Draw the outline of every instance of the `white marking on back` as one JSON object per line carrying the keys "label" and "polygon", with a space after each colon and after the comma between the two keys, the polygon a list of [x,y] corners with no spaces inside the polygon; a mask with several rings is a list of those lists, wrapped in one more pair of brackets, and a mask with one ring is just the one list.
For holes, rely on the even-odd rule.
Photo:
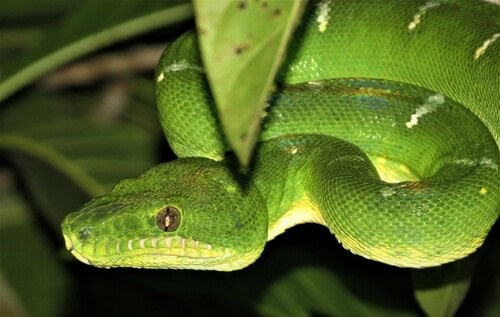
{"label": "white marking on back", "polygon": [[474,60],[475,58],[476,60],[484,54],[488,47],[492,45],[499,37],[500,39],[500,33],[496,33],[491,36],[491,37],[484,41],[482,45],[476,49],[474,56]]}
{"label": "white marking on back", "polygon": [[408,28],[410,32],[414,30],[416,26],[420,24],[422,16],[430,9],[437,7],[441,4],[440,3],[434,2],[428,2],[424,5],[419,7],[419,11],[415,14],[412,21],[408,24]]}
{"label": "white marking on back", "polygon": [[407,128],[411,128],[416,125],[418,124],[418,119],[424,115],[428,114],[435,111],[440,104],[444,103],[445,99],[443,95],[439,94],[437,94],[429,97],[425,103],[421,105],[417,108],[415,113],[411,115],[410,121],[406,122],[406,124]]}
{"label": "white marking on back", "polygon": [[133,246],[132,245],[133,241],[131,238],[129,241],[128,239],[128,244],[127,245],[129,250],[132,251],[133,250]]}
{"label": "white marking on back", "polygon": [[477,161],[471,159],[465,158],[461,158],[463,159],[458,159],[454,161],[453,162],[453,163],[458,164],[460,164],[468,166],[475,166],[477,165]]}
{"label": "white marking on back", "polygon": [[116,245],[116,249],[115,247],[116,250],[116,253],[119,254],[120,254],[120,242],[118,241]]}
{"label": "white marking on back", "polygon": [[306,83],[310,85],[313,86],[322,86],[322,82],[320,81],[310,81]]}
{"label": "white marking on back", "polygon": [[480,161],[467,158],[461,158],[463,159],[458,159],[452,162],[452,163],[456,164],[460,164],[468,166],[472,166],[483,165],[486,167],[494,170],[498,170],[498,164],[494,163],[492,159],[488,158],[482,158]]}
{"label": "white marking on back", "polygon": [[384,197],[388,197],[394,195],[396,192],[394,188],[390,187],[384,187],[386,188],[382,188],[380,191],[383,196]]}
{"label": "white marking on back", "polygon": [[482,158],[480,162],[481,165],[484,165],[489,168],[496,170],[498,170],[498,165],[493,162],[492,159],[488,158]]}
{"label": "white marking on back", "polygon": [[164,74],[162,71],[159,76],[157,78],[157,83],[161,82],[164,78]]}
{"label": "white marking on back", "polygon": [[321,1],[318,5],[318,14],[316,20],[317,23],[318,21],[318,30],[321,32],[325,32],[327,28],[330,19],[330,15],[329,14],[331,10],[331,4],[329,0]]}
{"label": "white marking on back", "polygon": [[194,70],[200,73],[203,73],[203,68],[197,65],[191,64],[185,59],[173,63],[166,67],[164,71],[167,72],[174,72],[186,70]]}

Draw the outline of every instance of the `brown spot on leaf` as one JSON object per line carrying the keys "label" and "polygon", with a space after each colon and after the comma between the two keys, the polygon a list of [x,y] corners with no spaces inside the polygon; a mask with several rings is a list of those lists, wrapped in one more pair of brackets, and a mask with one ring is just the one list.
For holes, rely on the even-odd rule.
{"label": "brown spot on leaf", "polygon": [[234,49],[234,53],[238,55],[242,54],[244,51],[248,50],[250,46],[247,44],[239,44],[241,45],[237,45]]}
{"label": "brown spot on leaf", "polygon": [[241,1],[239,1],[238,6],[237,4],[238,9],[242,10],[246,9],[247,5],[247,1],[243,0]]}
{"label": "brown spot on leaf", "polygon": [[281,13],[281,9],[275,9],[273,12],[273,16],[276,17],[280,16],[282,12]]}
{"label": "brown spot on leaf", "polygon": [[265,2],[262,2],[261,6],[264,10],[265,9],[268,7],[268,3],[264,1]]}

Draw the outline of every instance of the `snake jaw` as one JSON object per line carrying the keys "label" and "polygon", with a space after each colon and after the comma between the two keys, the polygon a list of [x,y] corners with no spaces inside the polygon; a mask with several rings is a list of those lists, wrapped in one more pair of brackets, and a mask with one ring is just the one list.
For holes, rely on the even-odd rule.
{"label": "snake jaw", "polygon": [[118,240],[114,243],[106,239],[100,241],[94,240],[83,242],[66,230],[63,234],[66,248],[80,261],[88,265],[107,268],[124,266],[128,267],[168,269],[201,269],[205,270],[210,266],[213,270],[228,271],[242,268],[252,263],[259,254],[243,256],[231,248],[215,247],[209,244],[192,239],[175,236],[122,240]]}
{"label": "snake jaw", "polygon": [[90,263],[88,259],[82,256],[79,252],[74,249],[73,243],[69,236],[65,234],[63,234],[63,235],[65,242],[66,249],[72,253],[78,260],[88,265],[90,265]]}

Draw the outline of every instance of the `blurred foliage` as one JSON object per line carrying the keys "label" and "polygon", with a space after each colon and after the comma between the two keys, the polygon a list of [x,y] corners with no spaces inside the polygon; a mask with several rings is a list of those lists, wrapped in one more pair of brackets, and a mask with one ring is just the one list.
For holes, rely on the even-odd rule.
{"label": "blurred foliage", "polygon": [[[342,249],[327,229],[314,225],[303,225],[292,229],[268,244],[262,257],[247,269],[228,273],[193,271],[115,269],[111,270],[97,269],[78,262],[65,251],[59,227],[61,219],[89,199],[108,190],[120,179],[135,176],[159,162],[173,158],[157,121],[152,88],[153,67],[162,48],[182,32],[194,27],[191,4],[184,1],[141,0],[107,1],[39,0],[35,6],[32,0],[2,0],[0,7],[0,316],[148,316],[152,315],[191,316],[201,315],[280,316],[420,316],[426,313],[433,316],[450,316],[456,309],[459,316],[500,316],[500,255],[496,249],[500,242],[498,224],[476,257],[436,269],[417,271],[400,269],[365,260]],[[130,53],[138,48],[141,59],[152,59],[149,67],[138,66]],[[102,56],[115,61],[126,61],[103,71]],[[79,77],[83,71],[88,75],[82,83]],[[155,54],[146,54],[150,48]]]}

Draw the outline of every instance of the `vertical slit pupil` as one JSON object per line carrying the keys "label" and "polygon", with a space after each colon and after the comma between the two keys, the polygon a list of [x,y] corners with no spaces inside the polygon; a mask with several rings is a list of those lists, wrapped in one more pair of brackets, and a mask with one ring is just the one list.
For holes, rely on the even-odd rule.
{"label": "vertical slit pupil", "polygon": [[159,228],[164,231],[167,232],[175,231],[178,227],[180,223],[180,214],[179,210],[175,207],[171,206],[168,206],[161,209],[156,216],[156,223]]}

